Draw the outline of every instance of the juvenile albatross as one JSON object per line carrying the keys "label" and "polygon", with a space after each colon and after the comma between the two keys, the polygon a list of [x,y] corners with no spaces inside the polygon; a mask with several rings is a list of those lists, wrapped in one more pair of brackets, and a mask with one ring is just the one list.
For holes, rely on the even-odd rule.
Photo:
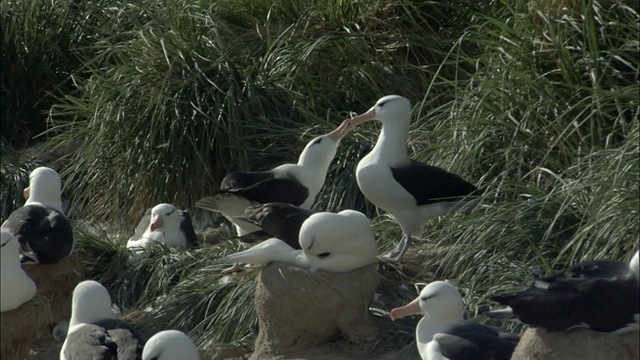
{"label": "juvenile albatross", "polygon": [[288,163],[280,165],[268,171],[248,172],[242,172],[238,171],[230,173],[223,179],[219,190],[212,196],[203,198],[196,202],[196,207],[221,213],[236,226],[237,235],[241,236],[261,229],[258,226],[242,219],[246,208],[252,205],[276,202],[293,204],[304,209],[309,209],[323,185],[331,162],[335,156],[340,140],[352,129],[346,119],[339,127],[327,134],[315,138],[309,142],[300,155],[297,164]]}
{"label": "juvenile albatross", "polygon": [[464,307],[461,294],[453,285],[443,281],[435,281],[423,288],[418,297],[407,305],[392,309],[389,314],[392,320],[406,316],[421,313],[424,317],[419,321],[415,331],[416,337],[416,344],[422,360],[440,360],[444,359],[455,360],[509,360],[519,340],[518,336],[501,330],[464,320]]}
{"label": "juvenile albatross", "polygon": [[429,219],[443,215],[462,199],[478,190],[475,186],[456,175],[437,167],[424,164],[410,159],[407,152],[407,140],[410,121],[411,104],[408,99],[394,94],[379,99],[375,105],[366,112],[350,119],[350,126],[353,127],[365,122],[376,119],[382,123],[382,128],[375,146],[357,165],[356,178],[359,188],[368,200],[376,206],[391,214],[400,225],[404,233],[403,238],[394,250],[384,255],[383,259],[393,262],[401,262],[414,236],[418,236],[424,223]]}
{"label": "juvenile albatross", "polygon": [[594,331],[622,333],[639,330],[640,310],[639,268],[639,253],[637,250],[629,263],[609,260],[602,260],[582,262],[554,275],[533,281],[529,288],[516,293],[495,296],[491,299],[508,307],[490,311],[486,315],[498,319],[508,319],[515,318],[532,327],[540,327],[550,331],[568,331],[574,328],[586,328]]}
{"label": "juvenile albatross", "polygon": [[8,231],[14,235],[20,244],[21,262],[26,265],[37,264],[52,264],[56,263],[73,252],[74,244],[72,227],[62,208],[61,195],[61,180],[59,174],[51,168],[45,167],[39,167],[31,172],[29,187],[24,189],[24,195],[27,199],[25,205],[15,210],[2,225],[2,229]]}

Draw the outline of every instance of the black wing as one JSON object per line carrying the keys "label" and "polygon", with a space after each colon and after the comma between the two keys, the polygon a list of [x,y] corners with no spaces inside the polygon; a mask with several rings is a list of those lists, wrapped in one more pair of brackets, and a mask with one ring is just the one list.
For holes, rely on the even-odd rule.
{"label": "black wing", "polygon": [[437,167],[428,165],[412,160],[404,165],[396,167],[391,167],[392,174],[395,180],[399,183],[416,199],[417,205],[424,205],[447,201],[455,201],[469,195],[479,193],[478,189],[472,184],[466,181],[459,176]]}
{"label": "black wing", "polygon": [[[443,355],[452,360],[495,360],[510,359],[516,345],[512,340],[501,337],[497,331],[483,325],[468,321],[463,322],[463,323],[456,325],[445,331],[445,335],[438,335],[436,340],[440,346]],[[513,337],[517,337],[512,334]]]}
{"label": "black wing", "polygon": [[3,225],[3,228],[9,230],[16,238],[20,244],[21,253],[29,258],[33,258],[42,264],[51,264],[56,263],[65,257],[69,255],[73,247],[73,231],[70,223],[64,214],[52,208],[38,205],[26,205],[14,211]]}
{"label": "black wing", "polygon": [[274,173],[270,171],[256,172],[244,172],[236,171],[228,174],[224,177],[221,183],[220,188],[222,190],[236,189],[245,188],[253,185],[261,181],[269,179],[274,178]]}
{"label": "black wing", "polygon": [[568,270],[533,282],[527,289],[514,294],[495,296],[493,300],[511,307],[519,320],[533,327],[541,327],[551,331],[565,331],[575,326],[586,324],[593,330],[604,332],[614,331],[633,321],[633,316],[640,311],[640,304],[638,300],[640,293],[638,282],[626,263],[624,268],[614,262],[600,262],[590,262],[576,265]]}
{"label": "black wing", "polygon": [[258,182],[248,187],[224,190],[220,191],[230,193],[243,197],[251,201],[261,204],[275,202],[280,202],[292,204],[298,206],[305,202],[309,195],[309,190],[296,180],[289,178],[270,178]]}
{"label": "black wing", "polygon": [[109,319],[93,324],[87,324],[79,330],[68,334],[66,341],[67,345],[64,353],[67,360],[81,360],[90,359],[97,360],[130,359],[132,360],[141,358],[145,340],[135,329],[125,322],[115,319]]}
{"label": "black wing", "polygon": [[245,211],[245,216],[246,220],[261,227],[265,233],[282,240],[295,249],[300,249],[299,238],[299,231],[304,221],[313,214],[313,212],[287,203],[268,203],[249,207]]}
{"label": "black wing", "polygon": [[186,241],[186,247],[193,247],[197,246],[198,242],[197,236],[193,227],[190,215],[187,211],[180,210],[179,212],[181,216],[180,228],[181,232],[185,235]]}

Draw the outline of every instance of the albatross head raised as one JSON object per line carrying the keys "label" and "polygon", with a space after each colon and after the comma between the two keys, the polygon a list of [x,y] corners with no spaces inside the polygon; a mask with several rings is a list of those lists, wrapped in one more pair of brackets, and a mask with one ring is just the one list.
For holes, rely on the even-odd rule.
{"label": "albatross head raised", "polygon": [[353,127],[365,122],[366,122],[376,119],[380,121],[384,124],[395,124],[400,122],[407,127],[408,127],[410,119],[411,105],[410,101],[402,96],[394,95],[388,95],[379,99],[374,106],[364,113],[350,119],[350,126]]}

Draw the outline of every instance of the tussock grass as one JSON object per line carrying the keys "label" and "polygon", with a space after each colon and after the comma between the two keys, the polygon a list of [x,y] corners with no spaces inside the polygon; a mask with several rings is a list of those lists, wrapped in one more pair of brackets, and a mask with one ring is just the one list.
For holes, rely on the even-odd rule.
{"label": "tussock grass", "polygon": [[[24,180],[33,165],[10,151],[32,143],[33,131],[47,130],[43,148],[65,149],[54,164],[61,171],[72,217],[103,221],[126,233],[134,228],[145,209],[159,202],[170,202],[183,209],[214,189],[223,175],[230,170],[262,170],[295,158],[308,140],[333,128],[352,111],[364,112],[381,96],[395,92],[412,100],[414,107],[409,147],[413,158],[451,170],[487,190],[482,199],[429,223],[414,247],[425,259],[416,269],[380,267],[384,278],[373,314],[390,332],[387,338],[405,340],[416,321],[410,318],[391,325],[383,312],[416,296],[409,283],[449,278],[463,291],[471,318],[492,306],[486,299],[495,294],[518,289],[533,279],[585,259],[628,259],[640,239],[638,182],[640,91],[638,40],[639,4],[622,1],[577,2],[549,0],[484,2],[358,1],[222,1],[126,2],[105,0],[82,2],[3,2],[2,47],[2,139],[2,184],[3,218],[19,203]],[[122,238],[97,231],[78,231],[79,250],[91,277],[106,284],[119,306],[140,311],[150,305],[153,326],[186,329],[199,345],[215,347],[233,343],[248,347],[257,331],[252,296],[256,273],[250,270],[230,283],[221,282],[220,270],[209,261],[234,250],[232,244],[186,251],[158,247],[134,266],[126,267],[128,255]],[[371,216],[381,252],[390,250],[400,238],[400,228],[388,216],[377,212],[359,193],[354,177],[355,165],[374,144],[379,127],[368,123],[343,140],[315,208],[321,210],[359,209]],[[7,137],[4,129],[18,129],[17,135]],[[25,118],[39,124],[27,128]]]}

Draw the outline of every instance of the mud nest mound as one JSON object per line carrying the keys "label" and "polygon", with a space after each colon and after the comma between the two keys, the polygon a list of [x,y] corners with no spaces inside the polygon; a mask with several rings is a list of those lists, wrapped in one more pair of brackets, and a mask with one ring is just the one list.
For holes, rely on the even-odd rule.
{"label": "mud nest mound", "polygon": [[255,301],[259,324],[259,332],[251,359],[268,359],[283,355],[289,355],[299,350],[340,340],[345,340],[357,344],[375,341],[378,331],[369,317],[368,309],[380,280],[374,264],[346,273],[339,274],[323,272],[312,274],[307,270],[294,267],[279,263],[273,263],[262,270],[257,281]]}
{"label": "mud nest mound", "polygon": [[5,360],[23,359],[27,357],[34,341],[38,338],[39,334],[44,330],[48,329],[52,321],[52,313],[49,301],[42,295],[36,294],[34,298],[13,310],[0,313],[1,325],[1,333],[0,358]]}
{"label": "mud nest mound", "polygon": [[25,266],[25,270],[29,276],[33,279],[36,284],[39,294],[48,299],[51,309],[51,323],[56,323],[62,320],[69,321],[71,314],[71,306],[73,290],[78,283],[84,280],[84,273],[80,258],[75,254],[61,260],[58,264],[40,264]]}

